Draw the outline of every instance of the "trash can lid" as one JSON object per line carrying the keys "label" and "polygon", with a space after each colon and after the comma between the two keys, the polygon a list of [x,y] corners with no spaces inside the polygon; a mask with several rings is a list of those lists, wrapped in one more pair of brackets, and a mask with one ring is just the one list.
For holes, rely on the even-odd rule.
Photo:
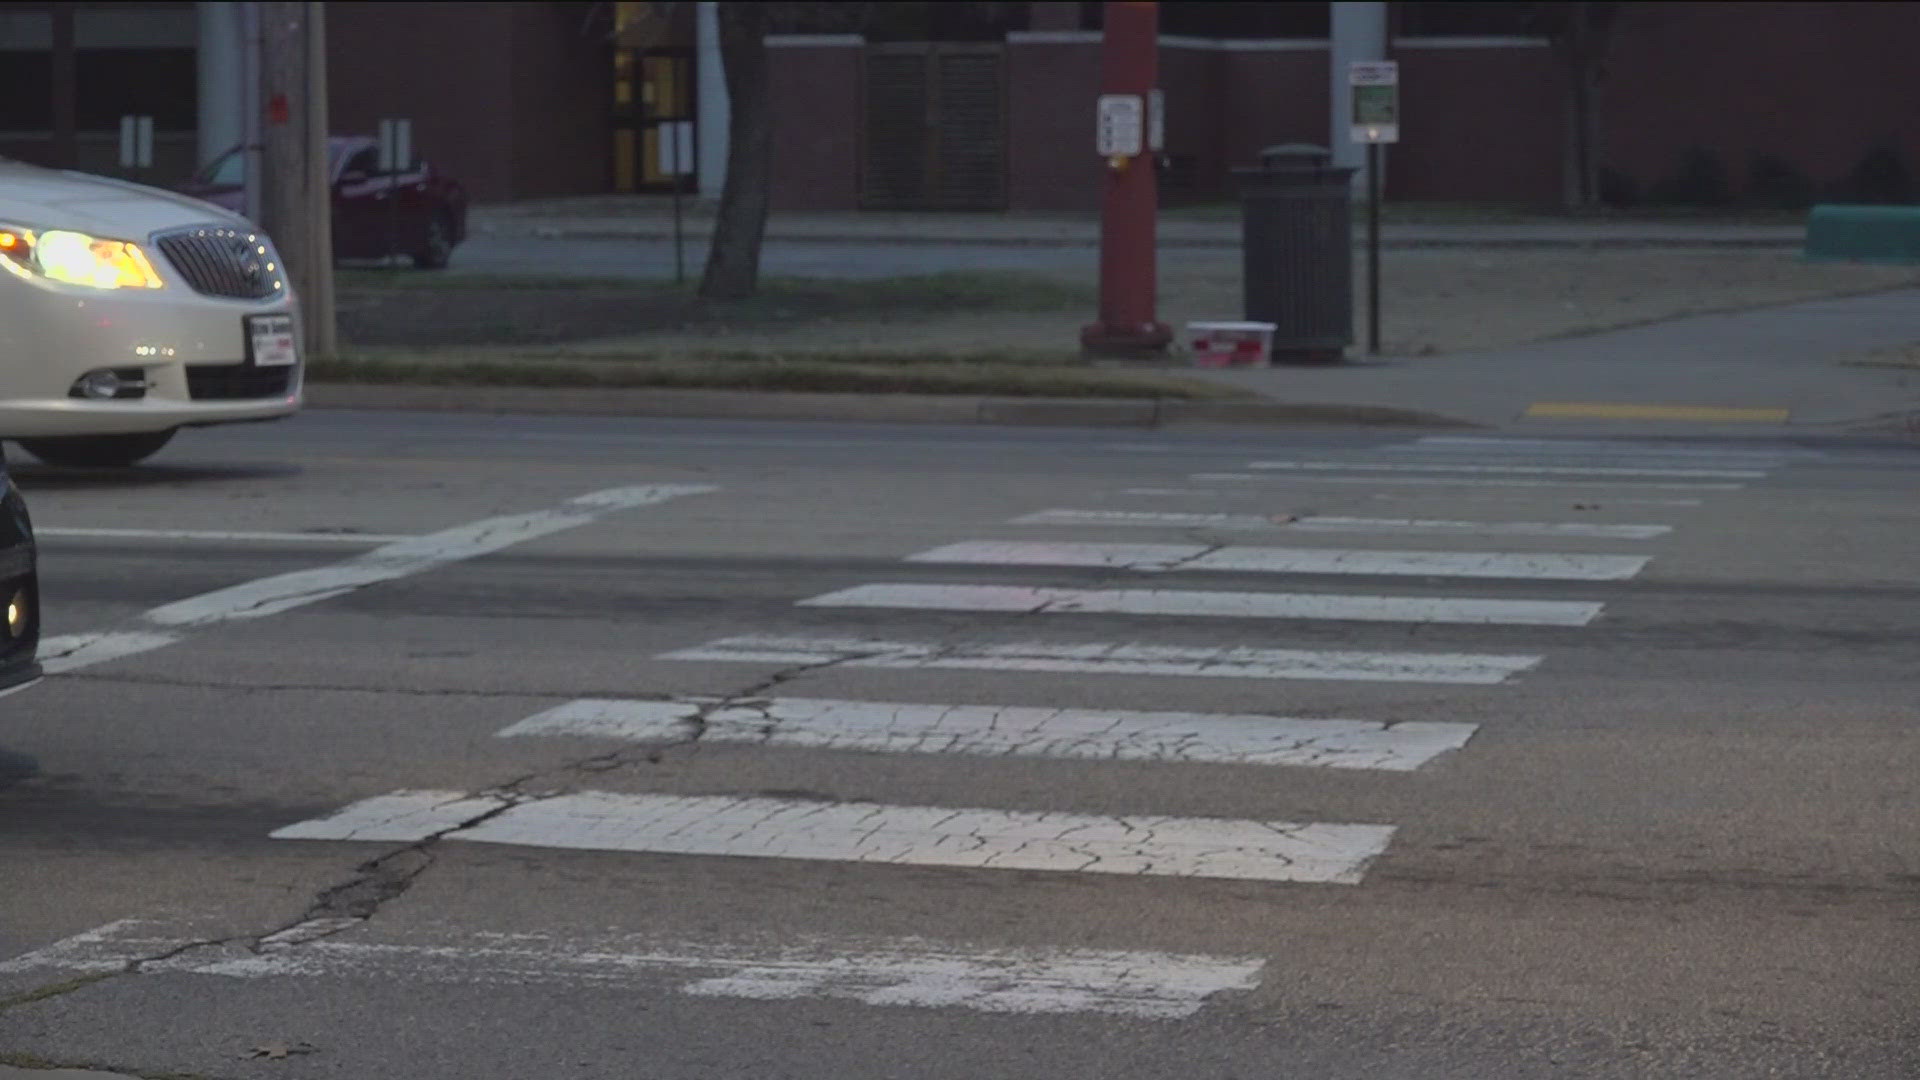
{"label": "trash can lid", "polygon": [[1266,147],[1258,153],[1262,165],[1305,166],[1316,166],[1328,164],[1332,158],[1332,152],[1329,148],[1307,143],[1290,143]]}

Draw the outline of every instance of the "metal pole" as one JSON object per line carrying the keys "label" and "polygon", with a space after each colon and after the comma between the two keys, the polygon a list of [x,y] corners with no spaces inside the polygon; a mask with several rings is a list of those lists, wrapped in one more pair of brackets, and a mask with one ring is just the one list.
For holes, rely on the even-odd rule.
{"label": "metal pole", "polygon": [[325,3],[309,1],[303,5],[305,116],[307,254],[309,259],[307,293],[302,298],[302,312],[307,328],[308,356],[331,357],[337,350],[331,219],[332,200],[325,17]]}
{"label": "metal pole", "polygon": [[401,165],[398,152],[400,142],[397,122],[389,122],[392,126],[389,151],[387,185],[387,230],[386,261],[390,263],[398,253],[398,188]]}
{"label": "metal pole", "polygon": [[302,77],[305,53],[300,14],[301,4],[269,0],[259,5],[261,102],[264,115],[260,163],[261,216],[256,221],[278,247],[293,291],[304,301],[308,295],[310,258],[305,213],[305,147],[303,131],[296,125],[296,107],[303,95]]}
{"label": "metal pole", "polygon": [[262,66],[261,22],[259,4],[250,1],[231,5],[232,16],[238,20],[242,44],[241,107],[241,140],[243,160],[243,216],[258,226],[263,222],[263,199]]}
{"label": "metal pole", "polygon": [[1380,143],[1370,141],[1367,145],[1368,221],[1368,350],[1370,355],[1377,356],[1381,353],[1380,336],[1380,201],[1381,195],[1380,172]]}
{"label": "metal pole", "polygon": [[[1157,180],[1154,161],[1143,130],[1139,155],[1108,158],[1103,167],[1099,321],[1082,329],[1080,339],[1084,352],[1122,357],[1162,355],[1171,339],[1171,330],[1156,317],[1156,277]],[[1110,0],[1105,4],[1100,83],[1102,94],[1137,98],[1144,120],[1151,91],[1157,86],[1158,4]]]}
{"label": "metal pole", "polygon": [[[683,285],[685,281],[684,254],[681,193],[683,169],[680,141],[680,120],[676,119],[663,124],[656,124],[656,132],[667,129],[666,143],[670,146],[669,180],[671,187],[675,260],[675,285]],[[685,103],[687,89],[682,80],[687,68],[676,59],[666,60],[671,66],[675,91],[673,100],[677,103]]]}

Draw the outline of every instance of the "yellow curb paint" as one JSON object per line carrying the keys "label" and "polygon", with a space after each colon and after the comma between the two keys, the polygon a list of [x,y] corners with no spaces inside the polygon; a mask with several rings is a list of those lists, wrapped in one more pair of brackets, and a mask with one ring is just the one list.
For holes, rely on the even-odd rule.
{"label": "yellow curb paint", "polygon": [[1524,415],[1531,418],[1577,418],[1719,422],[1785,422],[1789,416],[1789,410],[1782,408],[1755,408],[1608,403],[1540,402],[1530,406]]}

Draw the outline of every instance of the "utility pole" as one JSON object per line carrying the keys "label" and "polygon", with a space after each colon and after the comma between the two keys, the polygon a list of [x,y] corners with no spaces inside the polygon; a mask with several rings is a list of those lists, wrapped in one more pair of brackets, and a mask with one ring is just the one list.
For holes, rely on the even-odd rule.
{"label": "utility pole", "polygon": [[1101,93],[1096,129],[1096,150],[1104,160],[1099,319],[1080,333],[1083,350],[1094,355],[1147,357],[1163,353],[1171,339],[1171,330],[1156,318],[1156,235],[1157,193],[1156,161],[1157,65],[1158,4],[1149,2],[1109,2],[1105,3]]}
{"label": "utility pole", "polygon": [[237,22],[242,48],[239,101],[241,142],[243,159],[243,216],[256,223],[263,221],[263,126],[264,122],[261,25],[260,3],[255,0],[244,0],[228,5],[226,9]]}
{"label": "utility pole", "polygon": [[332,263],[330,173],[327,142],[326,71],[323,4],[271,0],[260,4],[262,102],[263,106],[262,225],[280,252],[300,302],[304,352],[309,357],[330,356],[336,349]]}

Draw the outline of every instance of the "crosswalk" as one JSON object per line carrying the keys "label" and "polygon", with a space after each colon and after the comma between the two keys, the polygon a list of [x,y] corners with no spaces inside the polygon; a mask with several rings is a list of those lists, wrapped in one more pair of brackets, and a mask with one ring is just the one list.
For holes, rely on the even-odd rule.
{"label": "crosswalk", "polygon": [[[1632,520],[1560,520],[1535,504],[1523,515],[1496,516],[1500,504],[1474,503],[1448,517],[1113,508],[1116,497],[1234,498],[1263,484],[1533,485],[1561,496],[1658,490],[1735,491],[1813,454],[1676,447],[1654,442],[1587,442],[1434,436],[1335,458],[1245,461],[1236,472],[1200,471],[1162,487],[1089,492],[1107,506],[1037,508],[899,559],[916,580],[860,581],[792,600],[797,623],[689,642],[656,655],[662,664],[769,665],[789,676],[832,669],[1001,676],[1059,680],[1059,696],[1012,705],[769,694],[677,694],[631,699],[580,697],[498,729],[500,740],[591,739],[629,746],[706,744],[943,760],[1009,758],[1194,767],[1324,770],[1406,776],[1473,749],[1476,723],[1239,710],[1219,713],[1095,707],[1102,678],[1120,676],[1274,684],[1305,680],[1343,683],[1363,702],[1369,684],[1491,688],[1551,675],[1551,656],[1606,615],[1621,586],[1646,574],[1676,526],[1659,515],[1703,500],[1625,496]],[[388,791],[273,831],[274,840],[417,844],[431,841],[617,853],[1264,882],[1277,886],[1365,887],[1370,870],[1393,853],[1392,820],[1305,821],[1169,815],[1145,805],[1120,813],[1074,813],[1015,807],[836,801],[761,793],[691,794],[601,790],[464,792],[429,787]],[[334,941],[335,927],[301,956],[180,959],[178,969],[239,976],[407,969],[420,978],[561,977],[597,963],[633,978],[660,978],[686,994],[751,998],[842,997],[877,1005],[935,1005],[1014,1012],[1094,1011],[1163,1019],[1193,1015],[1215,993],[1258,985],[1262,959],[1077,950],[1019,953],[930,940],[814,942],[777,955],[704,942],[477,944],[461,977],[427,944]],[[10,963],[81,966],[154,944],[152,928],[121,926]],[[1289,632],[1315,624],[1425,628],[1418,646],[1319,648]],[[1153,631],[1154,626],[1260,625],[1259,644],[1199,644]],[[864,614],[872,635],[808,631],[799,614]],[[1514,629],[1526,648],[1487,649],[1454,643],[1448,635]],[[919,632],[928,613],[980,615],[970,633],[930,636]],[[1150,584],[1189,574],[1219,582],[1213,589]],[[1268,533],[1286,545],[1232,542]],[[978,581],[1004,571],[1019,580]]]}

